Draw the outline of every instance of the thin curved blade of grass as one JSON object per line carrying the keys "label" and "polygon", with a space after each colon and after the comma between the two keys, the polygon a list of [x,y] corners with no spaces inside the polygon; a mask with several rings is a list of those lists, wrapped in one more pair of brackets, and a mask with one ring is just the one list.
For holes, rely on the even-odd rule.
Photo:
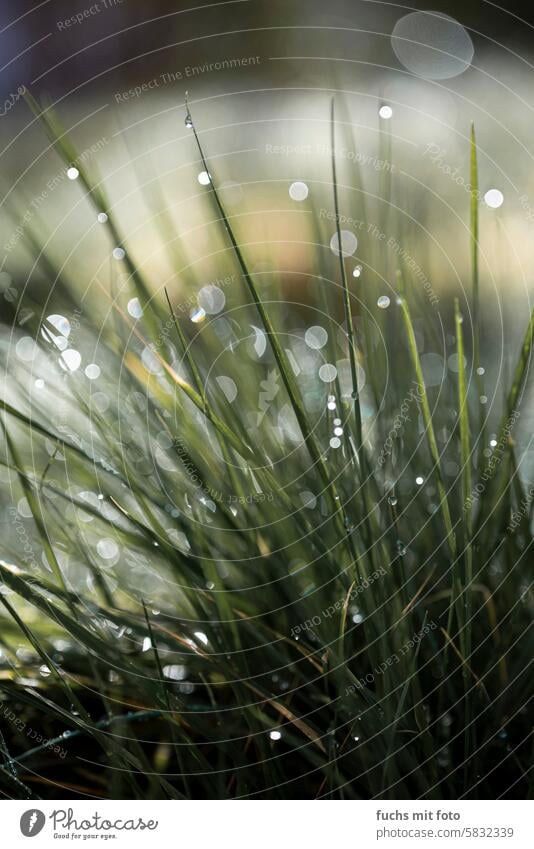
{"label": "thin curved blade of grass", "polygon": [[[196,389],[204,404],[207,408],[207,402],[204,384],[189,345],[174,311],[170,299],[167,289],[164,288],[165,296],[176,333],[178,337],[182,353],[185,358],[193,377],[196,387]],[[219,431],[216,431],[218,442],[223,456],[226,462],[226,468],[235,494],[242,496],[244,492],[234,471],[233,464],[230,460],[229,452],[225,441]],[[232,522],[232,516],[231,511],[226,510],[225,506],[220,505],[224,511],[228,519]]]}
{"label": "thin curved blade of grass", "polygon": [[[155,636],[151,624],[146,605],[144,600],[142,600],[143,611],[149,635],[150,645],[154,654],[158,675],[158,687],[161,693],[160,697],[170,717],[176,710],[178,706],[171,704],[168,687],[168,683],[165,679],[163,668],[160,657]],[[187,780],[179,746],[176,735],[176,730],[174,723],[170,722],[171,737],[178,764],[182,775],[182,783],[186,797],[192,798],[187,784]]]}
{"label": "thin curved blade of grass", "polygon": [[401,294],[401,308],[411,361],[415,374],[420,396],[420,402],[427,442],[433,463],[433,469],[439,496],[439,506],[445,527],[446,535],[451,556],[455,561],[457,554],[457,545],[443,477],[441,469],[440,459],[426,387],[409,306],[405,294],[402,275],[399,271],[397,277]]}
{"label": "thin curved blade of grass", "polygon": [[40,498],[35,492],[27,477],[25,475],[18,472],[22,467],[18,454],[5,422],[4,418],[2,418],[2,425],[5,435],[8,450],[13,460],[13,466],[17,471],[18,477],[32,514],[34,522],[36,527],[48,561],[60,585],[66,590],[64,578],[56,555],[48,534],[43,514]]}
{"label": "thin curved blade of grass", "polygon": [[[82,159],[70,138],[51,109],[43,109],[27,89],[24,97],[34,115],[42,122],[52,145],[68,168],[74,164],[79,172],[79,179],[94,207],[97,213],[105,213],[107,217],[104,225],[110,236],[114,247],[120,246],[123,241],[104,193],[100,187],[92,184],[83,166]],[[152,302],[148,284],[126,250],[123,260],[129,276],[134,282],[142,297],[145,306]]]}
{"label": "thin curved blade of grass", "polygon": [[[143,711],[133,712],[123,715],[115,715],[109,718],[96,722],[94,726],[97,729],[105,729],[117,722],[132,722],[152,718],[161,717],[163,711],[157,710],[145,710]],[[52,746],[64,743],[66,739],[64,733],[55,738],[48,740],[43,744],[26,751],[15,759],[16,764],[26,761],[36,754]],[[85,733],[89,733],[91,729],[77,729],[68,733],[68,740],[81,736]]]}
{"label": "thin curved blade of grass", "polygon": [[[198,392],[186,381],[177,374],[158,350],[152,350],[153,354],[173,382],[180,388],[202,413],[204,413],[211,423],[232,446],[236,450],[244,457],[253,457],[253,450],[240,439],[213,411]],[[103,285],[99,283],[100,288],[109,300],[113,308],[130,328],[134,334],[144,345],[150,349],[150,345],[132,321],[116,303],[107,292]],[[128,358],[125,356],[125,363],[128,364]],[[135,361],[130,358],[130,362]]]}
{"label": "thin curved blade of grass", "polygon": [[339,263],[342,285],[344,312],[347,329],[347,337],[352,386],[352,394],[356,436],[356,451],[361,473],[360,487],[362,492],[364,505],[364,526],[366,534],[366,540],[371,560],[376,569],[381,565],[380,548],[373,544],[375,539],[380,538],[380,529],[376,520],[372,502],[368,490],[368,478],[370,474],[370,469],[363,441],[362,421],[357,374],[357,355],[352,314],[351,297],[348,286],[342,244],[335,147],[335,101],[332,97],[330,119],[332,180],[337,237],[338,241]]}
{"label": "thin curved blade of grass", "polygon": [[[48,618],[66,631],[97,658],[104,659],[113,664],[117,659],[115,649],[95,633],[84,626],[72,615],[67,614],[60,608],[54,605],[50,601],[34,591],[30,583],[0,561],[0,575],[4,583],[20,596],[39,610]],[[0,600],[5,606],[9,605],[11,614],[16,620],[26,637],[43,659],[44,663],[52,669],[59,681],[66,685],[65,678],[60,673],[57,667],[7,600],[0,594]],[[122,663],[134,673],[136,668],[123,656]],[[74,695],[69,687],[70,694],[75,701]],[[67,590],[66,597],[71,597]]]}
{"label": "thin curved blade of grass", "polygon": [[[479,202],[478,179],[478,162],[476,138],[474,123],[472,123],[470,141],[470,241],[471,263],[472,291],[473,335],[473,356],[479,400],[484,393],[484,379],[478,372],[480,365],[480,303],[479,280],[479,230],[478,207]],[[479,413],[479,449],[478,456],[480,461],[484,444],[484,430],[485,412],[484,407],[479,401],[478,405]]]}
{"label": "thin curved blade of grass", "polygon": [[342,245],[337,176],[335,148],[335,102],[332,97],[331,104],[330,124],[331,132],[331,152],[332,180],[336,226],[338,242],[339,262],[342,284],[344,311],[347,328],[347,336],[352,384],[352,395],[354,402],[354,411],[356,426],[357,449],[363,472],[362,477],[365,477],[366,458],[364,453],[362,431],[362,423],[357,376],[357,358],[350,295],[348,287]]}
{"label": "thin curved blade of grass", "polygon": [[[457,348],[458,372],[458,410],[460,433],[461,465],[461,485],[463,512],[463,557],[464,569],[463,582],[458,572],[459,562],[454,563],[453,570],[452,591],[447,630],[451,634],[453,606],[456,610],[462,651],[469,664],[472,651],[472,603],[473,561],[472,536],[472,504],[470,498],[472,490],[470,421],[463,333],[463,320],[460,310],[458,299],[455,298],[455,328]],[[465,687],[465,753],[468,758],[472,748],[471,736],[472,732],[472,695],[467,674],[463,667]]]}
{"label": "thin curved blade of grass", "polygon": [[[408,674],[407,674],[400,694],[398,700],[398,704],[394,719],[389,730],[389,740],[386,755],[384,759],[384,765],[382,779],[382,788],[387,790],[386,783],[393,767],[396,766],[395,761],[391,756],[395,742],[395,735],[400,720],[403,715],[404,706],[412,680],[417,676],[417,663],[422,641],[420,640],[413,655]],[[425,627],[428,615],[428,611],[426,611],[423,619],[422,630]]]}
{"label": "thin curved blade of grass", "polygon": [[37,795],[21,781],[18,777],[14,776],[12,772],[4,766],[0,766],[1,780],[5,782],[9,789],[14,794],[8,798],[17,799],[36,800],[42,798]]}
{"label": "thin curved blade of grass", "polygon": [[[267,336],[271,345],[276,363],[308,450],[314,464],[317,468],[330,498],[335,516],[340,517],[342,527],[346,518],[335,486],[331,480],[323,456],[308,422],[306,414],[298,393],[293,383],[291,369],[268,313],[259,295],[254,281],[250,273],[229,221],[210,173],[203,149],[193,122],[192,127],[196,144],[206,173],[210,174],[210,189],[236,258],[250,295],[257,309]],[[355,561],[359,560],[355,551],[351,545],[351,553]]]}
{"label": "thin curved blade of grass", "polygon": [[[458,626],[461,632],[460,637],[464,654],[468,659],[471,653],[471,642],[470,638],[471,628],[469,621],[471,617],[471,590],[473,562],[473,555],[471,542],[472,534],[472,505],[470,499],[472,489],[470,425],[469,420],[468,393],[465,362],[462,319],[458,299],[455,299],[455,324],[458,365],[458,410],[460,434],[460,446],[462,477],[461,482],[463,513],[463,556],[465,567],[463,586],[459,570],[459,562],[455,563],[453,569],[452,594],[453,603],[450,609],[449,622],[447,630],[451,633],[452,611],[455,605],[458,616]],[[465,592],[465,606],[461,599]]]}
{"label": "thin curved blade of grass", "polygon": [[498,526],[496,520],[489,524],[486,517],[491,516],[495,517],[502,511],[504,503],[504,496],[510,486],[510,474],[505,461],[512,446],[512,439],[511,432],[515,423],[520,415],[520,405],[528,376],[532,357],[532,350],[534,339],[534,310],[533,310],[527,327],[514,373],[511,387],[497,436],[497,446],[494,450],[494,456],[498,450],[501,455],[498,461],[499,465],[496,473],[490,476],[480,499],[480,508],[476,521],[475,531],[478,538],[482,528],[492,539]]}
{"label": "thin curved blade of grass", "polygon": [[[117,660],[112,648],[82,625],[33,591],[25,580],[0,564],[0,573],[6,584],[66,630],[88,652],[92,651],[99,660],[106,658],[112,666]],[[142,773],[150,768],[148,761],[144,764],[123,746],[119,748],[114,738],[108,739],[99,733],[102,723],[93,723],[66,679],[61,673],[47,653],[4,596],[0,595],[0,601],[17,623],[38,654],[55,675],[60,685],[66,689],[70,702],[75,704],[83,718],[83,733],[87,733],[99,738],[104,750],[108,751],[110,744],[119,759],[123,760],[128,769],[134,768]],[[157,775],[157,783],[165,783],[166,790],[172,794],[176,792],[163,778]],[[123,664],[135,674],[136,668],[122,657]],[[146,682],[147,697],[151,695],[150,681]],[[118,717],[110,717],[104,724],[118,720]],[[140,757],[145,760],[144,752],[139,750]],[[81,718],[74,723],[81,726]],[[145,681],[137,676],[138,680]],[[161,711],[156,712],[161,716]],[[73,721],[73,716],[68,718]]]}
{"label": "thin curved blade of grass", "polygon": [[[54,676],[61,687],[65,690],[70,701],[77,706],[79,711],[87,721],[89,715],[66,679],[61,673],[58,667],[36,637],[33,632],[22,619],[14,608],[4,596],[0,594],[0,601],[4,606],[11,617],[17,624],[24,636],[33,647],[37,654]],[[7,579],[5,567],[0,562],[0,569],[4,581],[8,586],[12,586]],[[19,591],[18,594],[25,598],[24,594]]]}
{"label": "thin curved blade of grass", "polygon": [[16,780],[17,776],[16,770],[13,759],[10,754],[4,736],[0,730],[0,754],[3,758],[3,762],[0,766],[8,771]]}

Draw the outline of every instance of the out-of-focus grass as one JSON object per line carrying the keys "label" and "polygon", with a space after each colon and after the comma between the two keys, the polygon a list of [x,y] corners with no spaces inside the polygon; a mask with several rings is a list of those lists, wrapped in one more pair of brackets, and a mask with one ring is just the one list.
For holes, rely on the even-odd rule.
{"label": "out-of-focus grass", "polygon": [[[51,256],[40,259],[54,289],[54,312],[26,298],[24,330],[11,340],[6,359],[4,467],[13,508],[2,554],[2,727],[0,786],[7,796],[226,797],[456,798],[528,794],[528,723],[530,500],[519,479],[514,432],[530,368],[532,320],[528,326],[496,435],[488,442],[470,339],[462,322],[470,313],[462,292],[454,305],[434,301],[402,260],[393,271],[377,242],[337,256],[328,246],[332,234],[344,245],[340,216],[362,216],[359,200],[340,190],[334,157],[330,219],[313,207],[313,190],[304,205],[314,220],[316,269],[305,302],[289,300],[282,275],[251,272],[254,248],[238,242],[239,214],[229,215],[199,130],[192,128],[202,164],[212,179],[206,186],[205,215],[220,282],[200,299],[210,310],[222,291],[226,303],[198,319],[195,270],[175,235],[168,257],[186,283],[186,303],[134,262],[104,191],[80,165],[79,185],[87,204],[108,217],[101,226],[112,250],[122,246],[125,276],[91,280],[79,302]],[[387,188],[379,224],[415,247],[422,234],[397,219]],[[49,111],[41,119],[65,165],[78,160],[75,148]],[[525,502],[529,509],[515,528],[509,521]],[[477,209],[470,218],[475,257]],[[35,747],[28,730],[38,729],[43,741]]]}

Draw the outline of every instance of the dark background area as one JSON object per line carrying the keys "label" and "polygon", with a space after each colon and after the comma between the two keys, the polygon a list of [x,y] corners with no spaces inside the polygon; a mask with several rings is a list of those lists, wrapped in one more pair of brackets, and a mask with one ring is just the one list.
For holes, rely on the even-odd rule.
{"label": "dark background area", "polygon": [[[285,45],[298,38],[299,29],[307,27],[306,42],[310,51],[323,44],[327,27],[350,27],[384,34],[382,48],[373,38],[373,59],[392,65],[388,39],[395,20],[413,9],[430,9],[455,16],[470,32],[479,56],[495,47],[493,40],[519,52],[530,51],[534,37],[534,12],[531,4],[515,2],[504,7],[482,0],[467,2],[416,2],[401,4],[363,0],[334,0],[327,4],[322,0],[239,0],[220,4],[162,0],[148,3],[137,0],[80,0],[76,3],[52,0],[30,4],[17,0],[4,0],[0,8],[0,54],[2,58],[1,88],[6,97],[17,85],[33,83],[41,92],[56,96],[81,84],[105,88],[116,85],[118,80],[135,81],[142,65],[142,76],[161,66],[163,53],[171,56],[178,51],[183,62],[202,62],[220,49],[228,53],[245,38],[251,47]],[[61,30],[57,24],[96,6],[100,9],[79,24]],[[348,46],[356,38],[371,41],[371,36],[347,33]],[[343,41],[336,32],[336,45]],[[235,31],[233,35],[211,35]]]}

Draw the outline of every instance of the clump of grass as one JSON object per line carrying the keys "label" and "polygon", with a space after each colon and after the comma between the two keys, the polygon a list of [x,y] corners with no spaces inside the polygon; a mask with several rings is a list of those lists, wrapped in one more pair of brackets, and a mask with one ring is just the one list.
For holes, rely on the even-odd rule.
{"label": "clump of grass", "polygon": [[[162,290],[132,259],[104,190],[80,165],[80,189],[104,220],[111,248],[123,248],[127,282],[93,280],[93,291],[106,308],[105,321],[92,324],[91,293],[77,303],[72,288],[47,255],[40,261],[70,311],[82,316],[76,345],[102,372],[94,385],[77,366],[66,326],[33,302],[23,331],[37,345],[29,368],[3,400],[4,456],[13,503],[23,503],[22,514],[11,511],[14,534],[5,538],[0,566],[2,619],[0,789],[10,797],[246,798],[448,798],[526,795],[531,789],[527,763],[528,599],[527,559],[532,540],[528,510],[513,528],[509,516],[529,498],[519,479],[511,415],[520,408],[530,365],[533,325],[530,321],[506,402],[489,474],[484,474],[484,431],[474,370],[480,360],[477,203],[470,207],[476,328],[473,351],[468,351],[461,300],[440,309],[439,320],[454,335],[459,372],[444,370],[439,386],[427,384],[414,321],[430,341],[436,338],[436,310],[401,265],[387,310],[351,275],[353,251],[345,251],[339,222],[344,200],[333,155],[331,201],[337,223],[337,256],[318,249],[317,268],[324,281],[307,311],[283,298],[281,288],[261,286],[252,271],[189,110],[187,124],[207,175],[206,215],[221,232],[220,258],[232,281],[224,311],[214,307],[199,324],[177,307],[178,291]],[[77,152],[54,116],[31,101],[65,165],[77,161]],[[364,249],[358,260],[378,281],[388,278],[385,258]],[[328,332],[302,340],[316,309],[322,310]],[[177,248],[172,248],[191,294],[198,286]],[[33,387],[36,375],[48,385],[41,398]],[[209,289],[202,302],[207,308],[221,292]],[[473,133],[471,160],[476,187],[476,151]],[[335,150],[335,113],[332,105],[332,146]],[[161,209],[162,228],[173,230]]]}

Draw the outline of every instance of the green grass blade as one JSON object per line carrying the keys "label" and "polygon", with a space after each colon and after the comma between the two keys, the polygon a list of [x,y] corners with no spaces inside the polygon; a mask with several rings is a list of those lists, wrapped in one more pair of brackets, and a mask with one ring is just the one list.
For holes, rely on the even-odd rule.
{"label": "green grass blade", "polygon": [[[461,465],[461,485],[463,512],[463,548],[462,557],[464,566],[463,581],[458,573],[458,563],[454,563],[450,612],[447,630],[451,634],[452,613],[455,603],[462,651],[467,663],[471,664],[472,644],[472,590],[473,574],[472,519],[472,504],[470,498],[472,490],[472,476],[471,467],[472,461],[466,364],[464,351],[463,322],[458,300],[455,298],[455,324],[458,364],[458,411],[460,431]],[[468,758],[472,748],[471,734],[472,708],[472,688],[465,666],[463,672],[465,687],[465,753]]]}
{"label": "green grass blade", "polygon": [[439,497],[439,506],[443,520],[450,553],[454,561],[457,555],[457,545],[441,467],[440,458],[426,387],[409,306],[404,290],[401,273],[398,274],[399,290],[402,294],[401,299],[401,310],[411,359],[419,392],[420,402],[427,442],[433,463],[433,472],[435,476]]}

